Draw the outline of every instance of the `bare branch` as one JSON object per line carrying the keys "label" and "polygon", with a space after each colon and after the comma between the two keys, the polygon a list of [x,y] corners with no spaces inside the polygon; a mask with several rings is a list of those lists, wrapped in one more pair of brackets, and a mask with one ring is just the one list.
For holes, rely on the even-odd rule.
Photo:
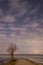
{"label": "bare branch", "polygon": [[10,44],[9,48],[7,50],[8,52],[11,56],[11,60],[13,60],[13,57],[14,53],[17,49],[16,43],[14,44]]}

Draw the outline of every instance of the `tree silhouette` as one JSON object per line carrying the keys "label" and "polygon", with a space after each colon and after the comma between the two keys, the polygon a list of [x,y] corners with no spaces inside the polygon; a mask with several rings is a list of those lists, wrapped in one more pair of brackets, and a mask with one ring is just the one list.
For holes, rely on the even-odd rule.
{"label": "tree silhouette", "polygon": [[17,47],[16,44],[10,44],[9,48],[7,50],[8,52],[11,56],[11,61],[13,61],[14,52],[15,52]]}

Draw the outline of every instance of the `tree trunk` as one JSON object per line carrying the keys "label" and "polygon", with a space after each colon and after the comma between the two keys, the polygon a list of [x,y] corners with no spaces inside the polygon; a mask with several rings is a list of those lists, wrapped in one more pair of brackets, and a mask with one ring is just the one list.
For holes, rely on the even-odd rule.
{"label": "tree trunk", "polygon": [[13,61],[13,51],[11,54],[11,61]]}

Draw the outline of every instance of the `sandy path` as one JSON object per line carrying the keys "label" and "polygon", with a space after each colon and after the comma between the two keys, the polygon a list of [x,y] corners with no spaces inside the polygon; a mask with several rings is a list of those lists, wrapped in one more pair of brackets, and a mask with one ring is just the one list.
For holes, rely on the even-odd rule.
{"label": "sandy path", "polygon": [[38,64],[27,59],[18,59],[14,62],[10,62],[3,64],[6,65],[42,65],[40,63]]}
{"label": "sandy path", "polygon": [[35,65],[33,64],[27,60],[22,59],[18,59],[18,62],[17,60],[15,65]]}

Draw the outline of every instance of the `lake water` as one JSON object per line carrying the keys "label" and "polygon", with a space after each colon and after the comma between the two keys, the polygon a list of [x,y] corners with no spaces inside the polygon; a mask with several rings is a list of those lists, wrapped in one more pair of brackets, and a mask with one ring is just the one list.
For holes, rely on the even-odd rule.
{"label": "lake water", "polygon": [[[36,62],[41,63],[43,63],[43,55],[35,54],[17,54],[13,56],[16,58],[22,58],[29,59]],[[7,62],[10,61],[6,59],[11,56],[9,55],[3,54],[1,55],[0,56],[0,62]]]}

